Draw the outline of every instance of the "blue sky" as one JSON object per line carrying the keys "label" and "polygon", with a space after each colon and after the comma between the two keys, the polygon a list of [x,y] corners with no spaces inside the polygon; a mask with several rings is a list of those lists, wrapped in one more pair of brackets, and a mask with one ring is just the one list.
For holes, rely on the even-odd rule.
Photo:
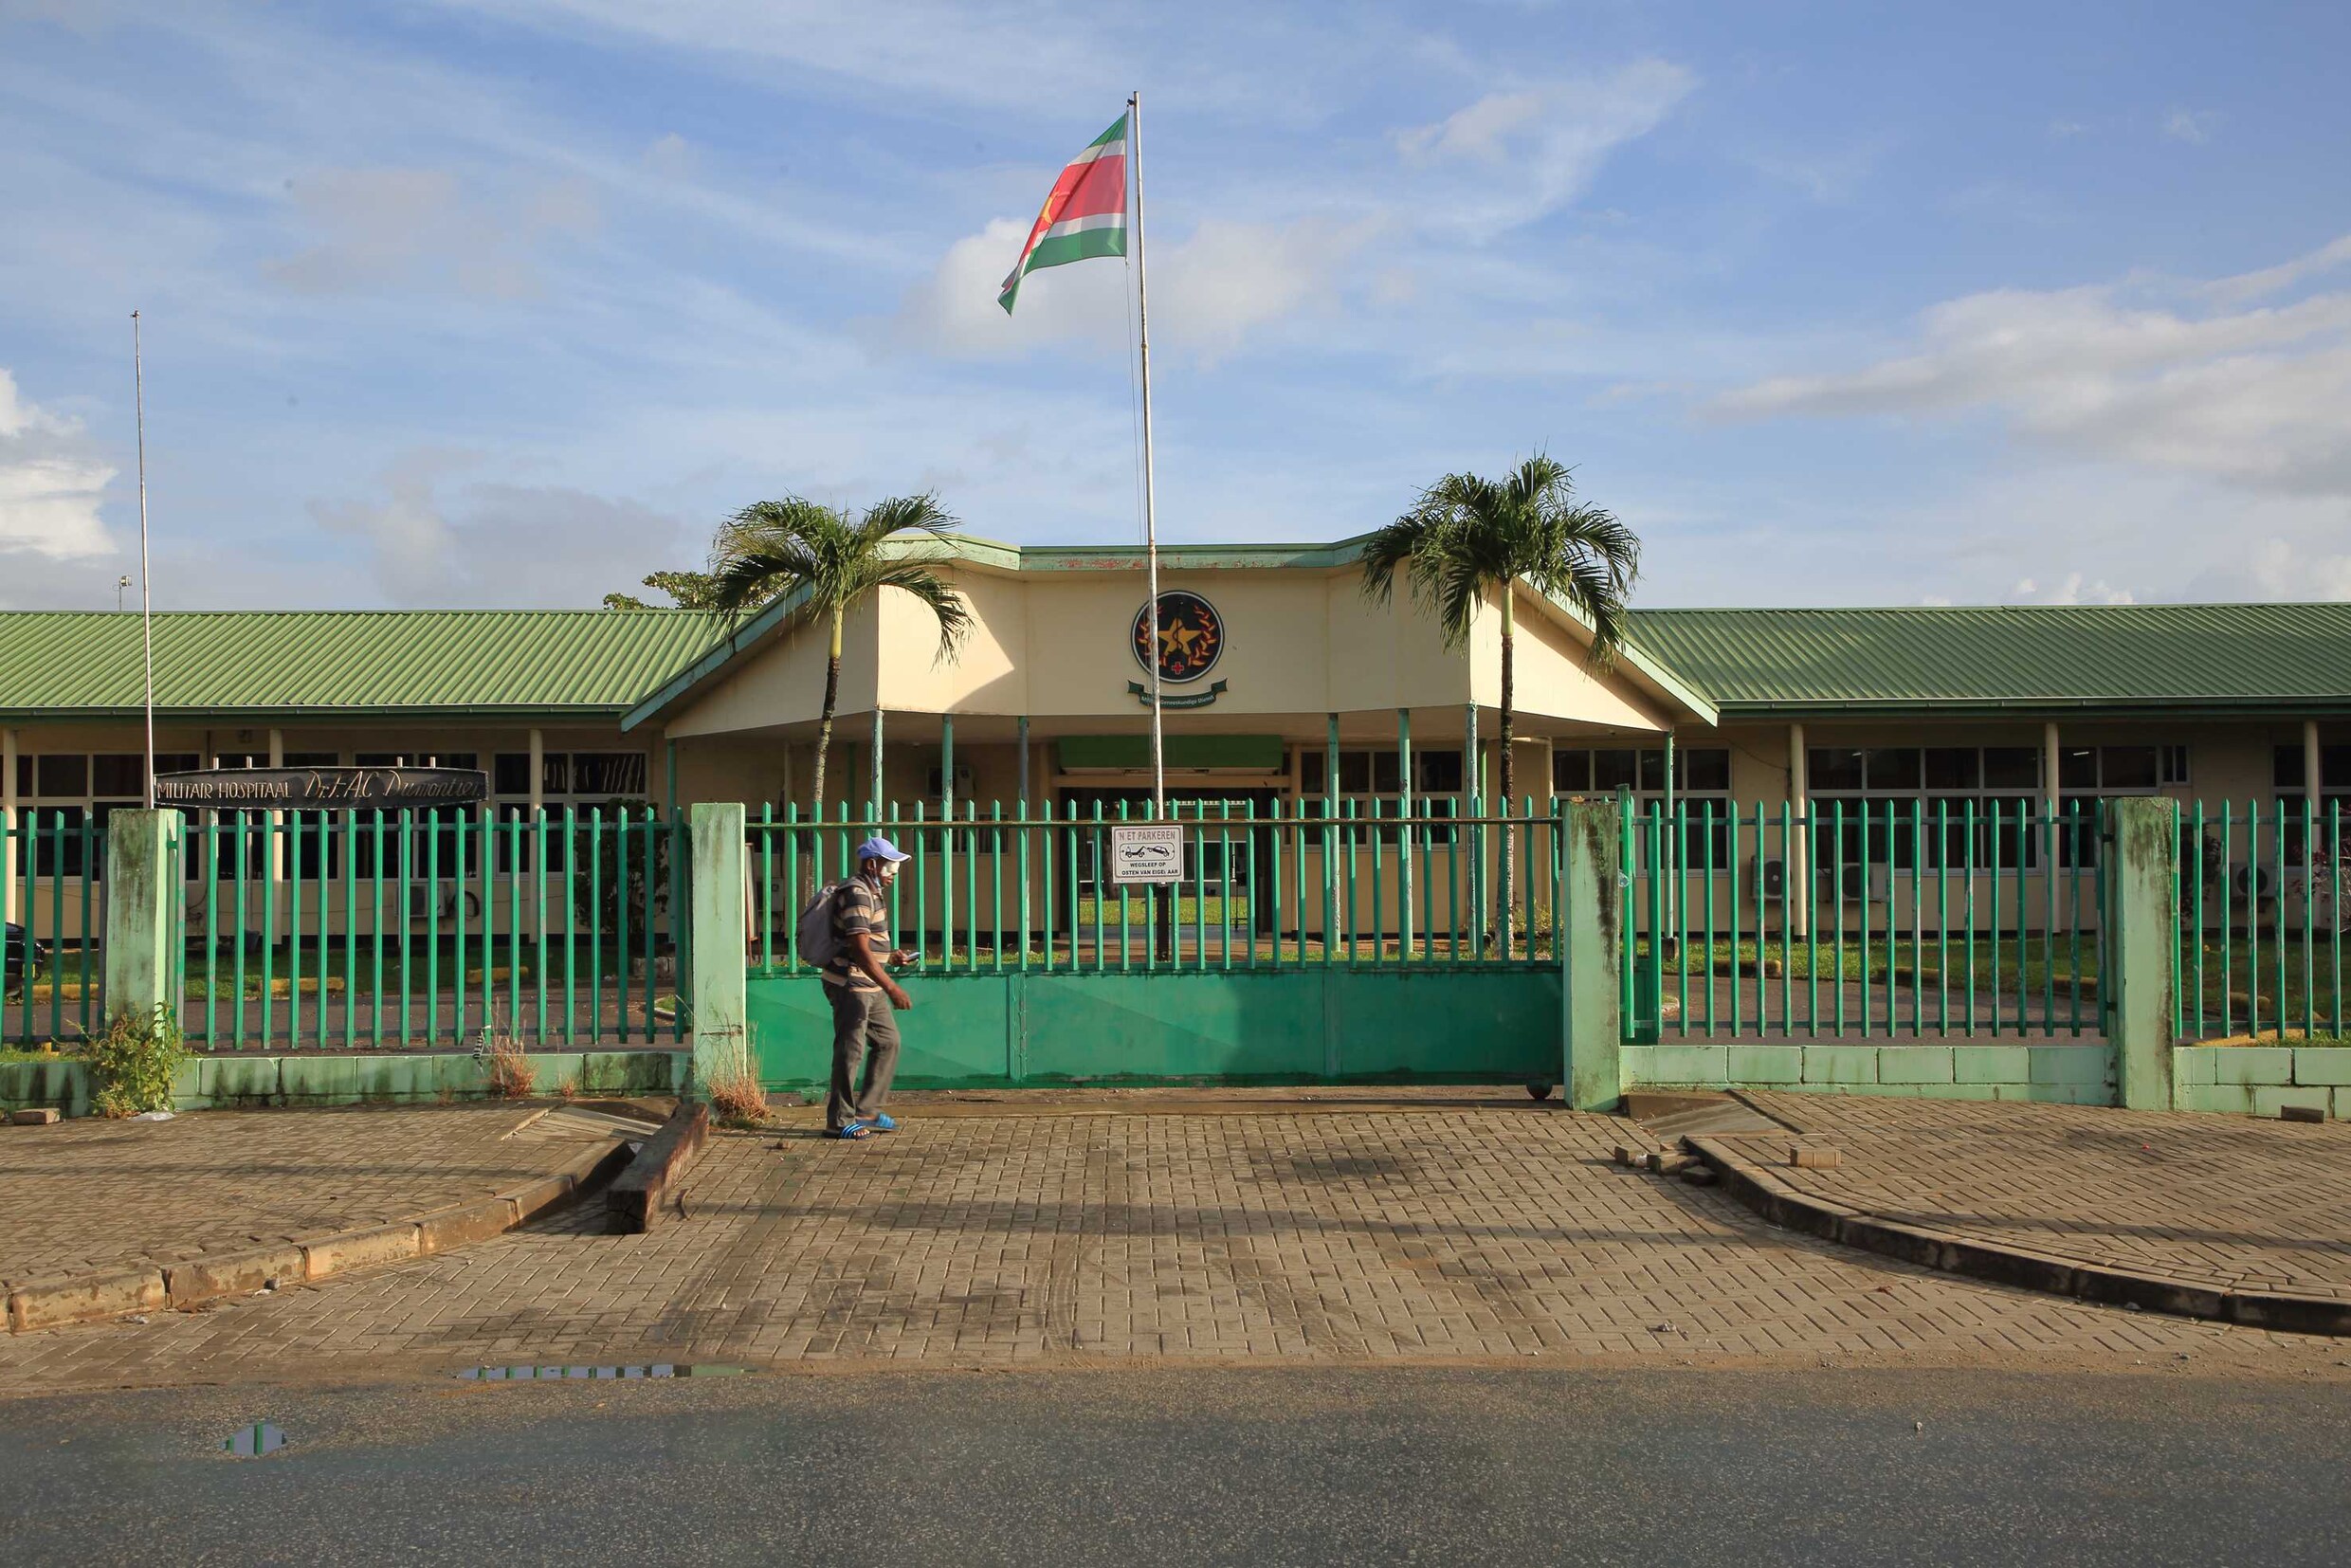
{"label": "blue sky", "polygon": [[783,0],[459,0],[404,5],[0,0],[0,608],[106,608],[137,564],[128,312],[143,309],[158,606],[589,605],[656,567],[693,565],[725,512],[788,491],[847,503],[933,486],[974,533],[1032,543],[1139,538],[1123,268],[1098,261],[1038,275],[1008,321],[993,296],[1055,170],[1143,91],[1161,533],[1171,540],[1328,539],[1377,526],[1436,475],[1548,448],[1647,541],[1640,600],[1661,606],[2351,596],[2351,8],[2315,5],[1529,4],[801,6]]}

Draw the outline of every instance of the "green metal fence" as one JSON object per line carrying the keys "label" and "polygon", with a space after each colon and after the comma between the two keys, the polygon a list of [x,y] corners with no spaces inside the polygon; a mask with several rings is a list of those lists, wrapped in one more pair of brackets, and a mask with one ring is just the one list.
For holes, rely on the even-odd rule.
{"label": "green metal fence", "polygon": [[472,807],[419,810],[209,813],[185,831],[184,1022],[191,1043],[207,1049],[430,1048],[478,1044],[485,1035],[542,1046],[683,1040],[687,1026],[672,934],[684,923],[686,854],[683,819],[662,820],[652,809],[537,811],[496,815]]}
{"label": "green metal fence", "polygon": [[2346,874],[2343,801],[2193,803],[2179,816],[2177,864],[2181,916],[2175,979],[2177,1032],[2189,1039],[2343,1037],[2345,1031],[2342,909]]}
{"label": "green metal fence", "polygon": [[1634,1041],[1697,1037],[2104,1036],[2100,849],[2105,816],[2097,802],[2078,803],[2051,814],[2036,800],[1856,800],[1792,807],[1696,800],[1627,811],[1622,820],[1631,938],[1622,948],[1622,1007]]}
{"label": "green metal fence", "polygon": [[1334,818],[1316,800],[1301,810],[1279,801],[1172,802],[1169,817],[1183,830],[1184,881],[1171,889],[1111,885],[1104,873],[1112,829],[1144,819],[1148,808],[1042,807],[965,804],[954,816],[932,815],[925,804],[803,818],[799,807],[765,808],[748,823],[754,972],[772,974],[800,969],[795,917],[815,887],[851,872],[854,845],[872,831],[891,836],[909,856],[891,890],[892,926],[900,944],[917,950],[924,976],[1014,973],[1133,974],[1299,970],[1338,965],[1461,969],[1555,963],[1561,822],[1555,806],[1457,815],[1343,810]]}
{"label": "green metal fence", "polygon": [[0,873],[9,884],[8,940],[0,973],[0,1044],[22,1047],[78,1038],[93,1032],[104,1016],[100,944],[103,935],[104,827],[76,811],[27,810],[18,811],[14,823],[0,814]]}

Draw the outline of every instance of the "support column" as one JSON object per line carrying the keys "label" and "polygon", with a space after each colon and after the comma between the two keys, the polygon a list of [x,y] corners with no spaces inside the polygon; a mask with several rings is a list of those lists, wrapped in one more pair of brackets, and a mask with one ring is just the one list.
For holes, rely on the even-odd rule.
{"label": "support column", "polygon": [[16,778],[18,760],[18,736],[14,728],[0,728],[0,920],[16,921],[17,881],[16,838],[12,835],[18,820],[18,795]]}
{"label": "support column", "polygon": [[1322,840],[1321,873],[1324,896],[1321,937],[1325,963],[1334,961],[1337,934],[1339,930],[1337,893],[1339,884],[1340,747],[1340,715],[1335,712],[1326,714],[1325,808]]}
{"label": "support column", "polygon": [[[1415,832],[1408,820],[1399,825],[1399,935],[1401,958],[1410,961],[1413,947],[1414,850]],[[1400,816],[1409,820],[1413,813],[1414,787],[1409,708],[1397,708],[1398,736],[1398,772]]]}
{"label": "support column", "polygon": [[678,769],[678,743],[674,740],[666,740],[665,744],[665,790],[667,813],[674,816],[679,804]]}
{"label": "support column", "polygon": [[177,810],[119,810],[109,816],[106,848],[106,890],[102,961],[108,1020],[129,1013],[146,1016],[160,1005],[177,1010],[174,960],[179,940],[178,851],[184,820]]}
{"label": "support column", "polygon": [[2105,960],[2111,967],[2107,1036],[2115,1053],[2119,1103],[2127,1109],[2166,1110],[2174,1108],[2172,1076],[2175,1010],[2173,968],[2178,939],[2178,909],[2172,887],[2177,844],[2177,803],[2164,798],[2128,797],[2110,802],[2111,841]]}
{"label": "support column", "polygon": [[1031,759],[1029,718],[1023,714],[1016,720],[1016,745],[1018,753],[1018,796],[1024,815],[1028,813],[1031,797]]}
{"label": "support column", "polygon": [[706,1100],[713,1082],[745,1071],[756,1071],[747,1030],[746,959],[750,934],[746,912],[746,810],[740,803],[704,802],[689,808],[688,828],[692,864],[690,882],[690,1096]]}
{"label": "support column", "polygon": [[954,725],[952,713],[941,713],[941,819],[950,819],[954,816],[955,788]]}
{"label": "support column", "polygon": [[543,732],[536,727],[528,730],[529,809],[530,818],[535,821],[542,812],[544,806],[544,754]]}
{"label": "support column", "polygon": [[1783,846],[1786,910],[1795,936],[1809,934],[1813,881],[1811,874],[1811,830],[1809,825],[1809,779],[1806,734],[1802,723],[1789,725],[1789,777],[1788,793],[1792,818],[1788,834],[1789,842]]}
{"label": "support column", "polygon": [[869,786],[867,820],[877,822],[881,819],[884,779],[884,739],[885,722],[884,710],[877,706],[873,713],[869,765]]}
{"label": "support column", "polygon": [[1623,915],[1621,814],[1614,800],[1569,802],[1564,811],[1564,882],[1561,891],[1562,1080],[1568,1103],[1578,1110],[1612,1110],[1622,1096],[1621,1051],[1623,1037],[1620,976]]}
{"label": "support column", "polygon": [[[274,810],[268,815],[271,847],[268,870],[270,882],[274,884],[283,881],[286,866],[286,848],[283,833],[284,813]],[[267,733],[268,764],[272,769],[283,767],[284,751],[282,730],[272,728]],[[268,896],[274,898],[274,889]]]}
{"label": "support column", "polygon": [[[2054,886],[2059,883],[2057,867],[2058,831],[2056,824],[2060,814],[2061,761],[2059,729],[2054,720],[2044,722],[2042,744],[2042,787],[2043,815],[2048,820],[2040,835],[2039,855],[2042,875],[2046,885]],[[2020,932],[2025,920],[2020,909],[2018,921]]]}
{"label": "support column", "polygon": [[2322,809],[2323,769],[2318,721],[2314,720],[2305,720],[2303,726],[2304,775],[2304,792],[2314,821],[2319,819]]}

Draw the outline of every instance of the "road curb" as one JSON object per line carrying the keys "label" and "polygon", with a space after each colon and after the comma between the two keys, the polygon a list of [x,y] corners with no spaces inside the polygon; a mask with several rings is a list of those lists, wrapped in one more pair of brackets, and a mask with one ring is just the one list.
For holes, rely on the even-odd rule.
{"label": "road curb", "polygon": [[210,1254],[172,1264],[106,1270],[27,1282],[10,1288],[6,1303],[9,1332],[21,1333],[142,1312],[182,1308],[287,1284],[315,1282],[338,1273],[434,1255],[503,1233],[571,1201],[618,1174],[630,1158],[628,1141],[619,1140],[584,1151],[555,1172],[494,1197],[427,1212],[384,1224],[355,1228],[244,1251]]}
{"label": "road curb", "polygon": [[2287,1332],[2351,1337],[2351,1301],[2288,1292],[2242,1291],[1987,1242],[1924,1227],[1898,1223],[1796,1191],[1761,1166],[1740,1157],[1714,1137],[1686,1136],[1683,1145],[1718,1172],[1723,1191],[1772,1224],[1923,1267],[2002,1285],[2111,1305]]}
{"label": "road curb", "polygon": [[705,1103],[680,1103],[666,1122],[645,1142],[635,1157],[606,1191],[606,1201],[611,1231],[619,1234],[646,1233],[660,1222],[665,1197],[704,1146],[709,1128],[709,1112]]}

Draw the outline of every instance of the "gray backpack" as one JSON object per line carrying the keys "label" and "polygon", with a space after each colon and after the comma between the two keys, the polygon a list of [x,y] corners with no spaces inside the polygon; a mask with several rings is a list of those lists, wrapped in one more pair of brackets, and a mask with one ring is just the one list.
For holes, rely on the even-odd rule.
{"label": "gray backpack", "polygon": [[829,967],[843,950],[834,924],[834,900],[849,878],[825,884],[799,915],[796,933],[799,953],[803,960],[820,969]]}

